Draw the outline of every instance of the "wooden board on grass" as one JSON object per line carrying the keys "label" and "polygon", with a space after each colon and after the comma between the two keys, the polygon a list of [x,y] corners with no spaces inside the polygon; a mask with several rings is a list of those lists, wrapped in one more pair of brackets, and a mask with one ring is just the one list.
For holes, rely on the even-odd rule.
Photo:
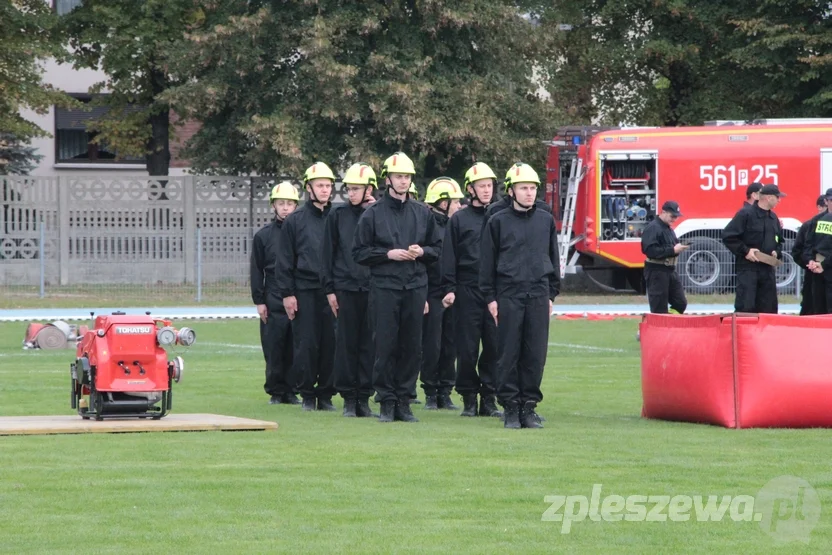
{"label": "wooden board on grass", "polygon": [[103,433],[201,431],[257,431],[276,430],[279,425],[275,422],[211,414],[171,414],[159,420],[131,418],[127,419],[84,420],[78,415],[26,416],[0,417],[0,435],[35,435],[58,434]]}

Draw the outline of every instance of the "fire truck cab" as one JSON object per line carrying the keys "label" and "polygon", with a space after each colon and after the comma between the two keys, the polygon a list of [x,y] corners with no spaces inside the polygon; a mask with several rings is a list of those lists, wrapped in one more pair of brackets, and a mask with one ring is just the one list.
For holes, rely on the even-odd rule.
{"label": "fire truck cab", "polygon": [[561,275],[582,272],[605,291],[632,290],[642,292],[643,256],[640,243],[643,230],[667,199],[679,202],[683,214],[673,226],[679,239],[691,246],[678,257],[677,269],[687,292],[705,294],[731,292],[734,286],[734,258],[721,242],[721,231],[746,201],[746,188],[750,183],[777,184],[786,195],[775,210],[785,230],[784,263],[778,270],[778,288],[787,292],[795,289],[798,270],[789,253],[800,224],[816,214],[816,198],[832,185],[832,120],[800,120],[714,121],[699,127],[677,128],[628,128],[562,127],[550,145],[547,163],[546,200],[552,207],[558,224],[561,253]]}

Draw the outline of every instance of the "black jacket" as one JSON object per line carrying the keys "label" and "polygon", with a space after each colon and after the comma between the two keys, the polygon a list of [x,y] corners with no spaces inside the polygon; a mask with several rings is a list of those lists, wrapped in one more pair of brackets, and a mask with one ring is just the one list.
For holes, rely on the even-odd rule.
{"label": "black jacket", "polygon": [[265,304],[272,310],[283,310],[282,297],[278,290],[275,272],[278,247],[282,233],[283,221],[275,218],[273,222],[265,226],[258,231],[253,238],[250,263],[250,278],[252,300],[255,305]]}
{"label": "black jacket", "polygon": [[[436,228],[435,220],[426,206],[410,200],[401,201],[393,198],[387,193],[379,200],[367,208],[358,222],[352,250],[355,262],[370,267],[373,286],[386,289],[409,290],[427,286],[427,277],[426,266],[438,259],[441,246],[441,238]],[[405,249],[414,244],[420,245],[425,253],[414,261],[393,261],[388,258],[388,251],[395,249]]]}
{"label": "black jacket", "polygon": [[283,235],[278,253],[276,273],[279,291],[283,297],[295,296],[297,290],[313,290],[321,288],[320,275],[320,259],[325,221],[331,205],[329,203],[322,211],[309,200],[287,217],[283,226]]}
{"label": "black jacket", "polygon": [[825,272],[832,268],[832,214],[825,212],[811,219],[808,226],[802,260],[806,263],[810,260],[814,260],[816,254],[824,255],[825,259],[821,264]]}
{"label": "black jacket", "polygon": [[470,205],[456,212],[450,219],[445,231],[442,252],[443,288],[445,293],[456,291],[457,285],[464,285],[470,287],[478,288],[479,284],[481,241],[486,218],[487,207]]}
{"label": "black jacket", "polygon": [[[679,241],[673,229],[660,218],[656,217],[646,226],[645,226],[641,240],[641,249],[643,254],[650,259],[662,260],[674,258],[678,255],[674,252],[674,247]],[[664,265],[645,262],[646,265],[653,267],[672,268]]]}
{"label": "black jacket", "polygon": [[444,240],[449,219],[446,215],[430,210],[434,219],[437,232],[440,239],[440,254],[437,260],[426,265],[428,280],[429,295],[435,295],[443,293],[442,284],[442,251],[444,251]]}
{"label": "black jacket", "polygon": [[744,259],[750,249],[755,248],[766,254],[770,255],[774,251],[781,260],[783,242],[782,229],[777,215],[772,211],[767,211],[760,208],[756,201],[753,206],[745,207],[739,210],[723,231],[722,236],[723,243],[737,258],[737,266],[757,264]]}
{"label": "black jacket", "polygon": [[528,297],[545,296],[552,300],[559,294],[560,282],[559,269],[560,265],[555,224],[551,214],[533,207],[528,211],[519,211],[511,207],[496,214],[488,220],[482,240],[481,261],[479,284],[487,303],[493,302],[498,297]]}
{"label": "black jacket", "polygon": [[[809,261],[814,259],[814,252],[809,241],[810,232],[816,228],[817,221],[829,213],[825,211],[815,215],[809,220],[803,223],[799,229],[798,234],[792,249],[792,255],[795,262],[801,267],[806,268]],[[815,241],[813,233],[812,241]]]}
{"label": "black jacket", "polygon": [[321,256],[321,284],[326,294],[331,294],[337,291],[349,291],[356,292],[369,290],[370,280],[370,270],[365,266],[360,265],[355,262],[352,253],[353,242],[358,220],[365,210],[363,206],[354,206],[347,202],[332,208],[326,219]]}

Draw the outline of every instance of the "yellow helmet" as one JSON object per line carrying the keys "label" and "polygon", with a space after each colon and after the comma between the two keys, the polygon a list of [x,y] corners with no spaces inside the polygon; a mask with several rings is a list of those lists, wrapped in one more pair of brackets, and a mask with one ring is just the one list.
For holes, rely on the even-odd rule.
{"label": "yellow helmet", "polygon": [[468,169],[464,177],[464,186],[467,187],[479,179],[497,179],[497,177],[488,165],[484,163],[478,162]]}
{"label": "yellow helmet", "polygon": [[401,152],[397,152],[388,158],[383,162],[380,175],[382,179],[386,178],[389,173],[398,173],[415,175],[415,167],[411,159],[405,154]]}
{"label": "yellow helmet", "polygon": [[377,188],[377,181],[375,172],[369,165],[362,163],[356,163],[348,168],[342,180],[345,185],[355,185],[372,186],[373,188]]}
{"label": "yellow helmet", "polygon": [[299,196],[297,190],[291,182],[287,181],[283,181],[274,186],[271,191],[269,197],[270,204],[276,200],[292,200],[299,203]]}
{"label": "yellow helmet", "polygon": [[511,167],[506,174],[504,183],[506,191],[507,190],[516,183],[531,182],[540,185],[540,181],[538,175],[532,167],[526,164],[518,162]]}
{"label": "yellow helmet", "polygon": [[418,198],[419,193],[415,183],[411,182],[411,184],[409,188],[408,193],[414,195]]}
{"label": "yellow helmet", "polygon": [[333,182],[337,179],[331,169],[323,162],[316,162],[305,171],[303,183],[305,186],[311,179],[324,178],[332,180]]}
{"label": "yellow helmet", "polygon": [[461,190],[458,183],[453,179],[449,177],[440,177],[433,180],[428,186],[426,190],[425,203],[429,204],[433,204],[442,200],[459,199],[465,198]]}

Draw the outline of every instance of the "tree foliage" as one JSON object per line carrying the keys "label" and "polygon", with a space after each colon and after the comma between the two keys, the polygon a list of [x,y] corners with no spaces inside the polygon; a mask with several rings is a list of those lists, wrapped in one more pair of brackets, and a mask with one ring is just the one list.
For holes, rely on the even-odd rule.
{"label": "tree foliage", "polygon": [[[198,29],[205,16],[200,2],[192,0],[84,0],[83,4],[64,17],[63,22],[71,48],[69,57],[75,67],[100,68],[106,73],[106,79],[92,87],[91,93],[108,92],[99,99],[110,108],[107,115],[92,123],[90,129],[98,132],[95,141],[105,141],[122,155],[145,156],[149,175],[167,175],[170,161],[169,141],[171,133],[170,105],[160,97],[162,93],[178,84],[169,72],[168,45],[189,30]],[[127,110],[128,105],[139,109]]]}
{"label": "tree foliage", "polygon": [[522,158],[541,168],[545,151],[540,141],[550,137],[557,115],[554,104],[537,96],[547,76],[536,62],[546,55],[547,35],[519,13],[515,3],[501,0],[418,0],[348,3],[330,0],[314,2],[263,3],[234,0],[207,14],[204,29],[190,33],[170,49],[179,53],[174,73],[190,78],[164,95],[181,114],[201,120],[203,129],[194,137],[189,154],[197,169],[236,172],[298,172],[317,159],[337,164],[361,160],[377,165],[393,151],[402,150],[421,163],[426,176],[462,172],[475,158],[501,169]]}
{"label": "tree foliage", "polygon": [[558,22],[573,24],[571,32],[557,32],[559,57],[553,61],[558,92],[578,91],[576,104],[568,108],[574,114],[614,124],[671,125],[700,124],[707,119],[752,119],[762,117],[787,117],[823,114],[824,92],[829,90],[829,2],[768,0],[763,1],[663,0],[580,1],[558,0],[548,11],[548,28],[555,30]]}
{"label": "tree foliage", "polygon": [[0,132],[13,137],[14,142],[27,142],[33,138],[47,136],[49,134],[22,115],[22,111],[27,109],[39,114],[47,114],[52,105],[70,106],[73,102],[68,97],[42,81],[42,61],[60,51],[60,40],[55,34],[55,18],[46,2],[42,0],[0,0]]}

